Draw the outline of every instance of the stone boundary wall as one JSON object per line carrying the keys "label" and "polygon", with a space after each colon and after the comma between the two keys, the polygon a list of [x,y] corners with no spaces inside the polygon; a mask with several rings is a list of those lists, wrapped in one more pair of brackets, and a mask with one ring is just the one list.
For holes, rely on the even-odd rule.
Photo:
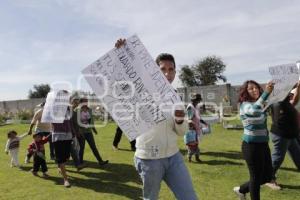
{"label": "stone boundary wall", "polygon": [[[218,106],[231,107],[232,110],[237,110],[238,106],[238,95],[240,86],[231,86],[231,84],[225,84],[221,85],[214,85],[204,86],[185,88],[178,88],[177,91],[182,98],[183,101],[187,103],[190,102],[190,93],[194,92],[202,94],[203,102],[204,103],[209,106],[212,103]],[[19,100],[11,101],[0,101],[0,114],[5,113],[16,113],[22,110],[35,110],[36,106],[45,100],[43,97],[38,99]],[[98,103],[100,104],[97,99],[93,96],[91,101],[94,106]],[[263,88],[266,84],[262,84]]]}
{"label": "stone boundary wall", "polygon": [[1,101],[0,104],[0,112],[1,114],[6,113],[13,113],[13,114],[23,110],[34,110],[38,104],[39,104],[46,100],[43,98],[38,98],[34,99],[23,100],[5,101]]}

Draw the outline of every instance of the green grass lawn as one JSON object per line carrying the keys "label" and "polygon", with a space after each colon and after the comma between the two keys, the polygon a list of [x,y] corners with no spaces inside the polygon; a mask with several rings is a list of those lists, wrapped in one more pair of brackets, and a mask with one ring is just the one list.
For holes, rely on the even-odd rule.
{"label": "green grass lawn", "polygon": [[[103,159],[110,159],[110,164],[101,168],[97,165],[88,145],[86,147],[85,159],[89,166],[78,173],[71,163],[67,167],[72,187],[67,189],[62,186],[62,180],[53,161],[49,161],[48,165],[50,178],[46,179],[35,177],[29,172],[33,164],[24,164],[22,171],[15,168],[10,168],[9,162],[11,158],[4,153],[4,149],[6,141],[6,131],[14,129],[20,134],[24,133],[27,129],[29,125],[9,125],[0,127],[0,143],[3,149],[0,155],[0,199],[29,199],[33,200],[54,199],[60,200],[65,199],[141,199],[142,189],[140,180],[133,165],[133,152],[130,151],[130,145],[128,141],[124,136],[119,146],[122,149],[118,151],[112,151],[112,144],[115,128],[115,124],[109,124],[108,126],[98,129],[99,134],[94,137]],[[200,159],[204,160],[202,164],[186,162],[191,175],[195,189],[199,197],[204,200],[231,200],[236,199],[232,190],[233,187],[242,183],[248,179],[248,172],[244,161],[241,156],[240,145],[241,147],[241,131],[226,131],[218,124],[213,126],[213,134],[204,137],[200,146],[202,154]],[[262,186],[261,199],[270,200],[295,200],[300,198],[300,174],[296,169],[288,155],[278,173],[278,180],[284,189],[280,191],[273,191],[265,186]],[[31,140],[31,136],[29,136],[21,142],[19,160],[23,163],[25,156],[27,146]],[[160,199],[176,199],[163,182],[161,189]],[[186,153],[182,138],[179,138],[179,144],[184,154]],[[46,157],[49,158],[48,144],[46,144]]]}

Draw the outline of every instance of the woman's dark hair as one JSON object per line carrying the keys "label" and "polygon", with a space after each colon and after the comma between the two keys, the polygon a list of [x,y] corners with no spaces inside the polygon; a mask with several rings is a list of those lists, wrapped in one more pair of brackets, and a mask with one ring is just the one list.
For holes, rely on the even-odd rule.
{"label": "woman's dark hair", "polygon": [[175,60],[173,56],[173,55],[166,53],[162,53],[157,56],[156,61],[157,65],[159,65],[159,62],[162,61],[169,61],[173,62],[174,66],[175,69],[176,67]]}
{"label": "woman's dark hair", "polygon": [[248,80],[244,82],[244,83],[241,87],[239,93],[239,97],[238,102],[241,103],[246,101],[251,102],[251,101],[255,101],[255,100],[251,98],[248,92],[247,87],[248,89],[248,84],[252,84],[256,85],[256,86],[259,90],[259,95],[260,97],[263,92],[263,89],[262,88],[256,81],[252,80]]}

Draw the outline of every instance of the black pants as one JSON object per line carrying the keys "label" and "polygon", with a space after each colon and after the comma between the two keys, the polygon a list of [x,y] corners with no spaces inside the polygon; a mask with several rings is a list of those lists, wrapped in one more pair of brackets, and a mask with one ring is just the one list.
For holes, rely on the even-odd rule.
{"label": "black pants", "polygon": [[80,138],[78,138],[80,146],[79,157],[79,161],[81,165],[83,162],[84,153],[85,145],[85,141],[87,141],[92,151],[98,162],[102,162],[103,161],[96,146],[93,134],[92,132],[86,132],[88,133],[84,133]]}
{"label": "black pants", "polygon": [[[71,149],[70,154],[74,163],[74,166],[77,167],[81,164],[79,160],[79,153],[75,148],[74,144],[72,143],[75,141],[72,141],[71,145]],[[76,136],[78,142],[79,144],[79,140]],[[80,147],[80,144],[79,145]]]}
{"label": "black pants", "polygon": [[38,172],[40,167],[41,167],[43,173],[47,172],[48,170],[45,159],[42,158],[36,155],[34,155],[33,158],[34,159],[33,164],[33,172]]}
{"label": "black pants", "polygon": [[[113,146],[118,147],[118,145],[121,139],[123,131],[122,133],[122,129],[121,131],[120,127],[117,127],[115,135],[113,142]],[[131,146],[131,148],[134,152],[136,148],[135,146],[136,140],[134,140],[130,142]]]}
{"label": "black pants", "polygon": [[240,186],[240,192],[245,194],[246,193],[250,192],[251,200],[260,200],[260,185],[271,181],[273,169],[272,168],[272,163],[270,151],[268,144],[269,143],[249,143],[243,142],[242,145],[242,151],[244,158],[246,161],[249,171],[250,177],[250,181],[247,182]]}
{"label": "black pants", "polygon": [[56,157],[56,161],[58,165],[63,164],[69,159],[70,155],[71,148],[71,144],[72,140],[64,140],[60,141],[57,141],[52,144],[54,144],[54,148]]}

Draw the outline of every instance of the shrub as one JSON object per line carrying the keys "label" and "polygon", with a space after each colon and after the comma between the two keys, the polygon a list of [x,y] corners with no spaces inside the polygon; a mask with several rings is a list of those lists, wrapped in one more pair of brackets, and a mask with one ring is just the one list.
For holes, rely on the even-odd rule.
{"label": "shrub", "polygon": [[31,120],[34,114],[32,110],[20,110],[22,111],[18,111],[15,115],[15,118],[19,120]]}
{"label": "shrub", "polygon": [[5,119],[6,119],[4,114],[0,114],[0,124],[1,124],[5,123]]}

